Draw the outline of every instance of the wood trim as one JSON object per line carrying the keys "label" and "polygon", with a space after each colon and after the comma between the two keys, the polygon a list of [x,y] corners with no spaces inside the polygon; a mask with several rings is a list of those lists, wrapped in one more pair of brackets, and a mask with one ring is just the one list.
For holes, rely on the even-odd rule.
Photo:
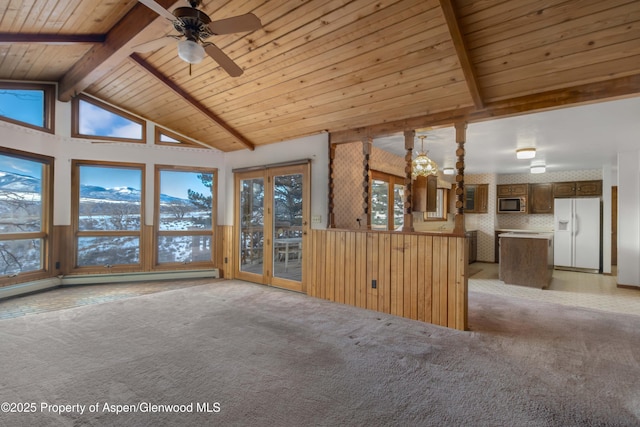
{"label": "wood trim", "polygon": [[[133,143],[146,144],[146,121],[138,117],[131,114],[126,111],[84,94],[81,94],[73,98],[72,102],[71,129],[71,137],[103,141],[126,142]],[[84,134],[80,133],[80,109],[79,105],[80,101],[84,101],[104,110],[124,118],[140,125],[141,127],[141,139],[114,137]]]}
{"label": "wood trim", "polygon": [[[67,102],[74,96],[82,92],[92,84],[118,67],[121,63],[130,54],[130,47],[135,43],[132,39],[155,21],[165,19],[138,2],[134,2],[133,6],[115,26],[106,35],[105,42],[94,46],[63,76],[59,83],[58,99],[63,102]],[[157,0],[158,4],[166,9],[174,5],[178,0]]]}
{"label": "wood trim", "polygon": [[236,130],[229,125],[186,91],[162,74],[139,55],[134,53],[130,57],[130,59],[154,77],[166,87],[185,100],[189,104],[209,118],[218,126],[247,148],[253,151],[255,148],[254,144],[247,139]]}
{"label": "wood trim", "polygon": [[55,133],[55,95],[56,87],[50,84],[46,84],[19,82],[14,82],[0,81],[0,89],[21,90],[42,90],[44,93],[44,121],[44,127],[37,126],[21,121],[12,119],[4,116],[0,116],[0,120],[6,121],[12,123],[29,128],[53,134]]}
{"label": "wood trim", "polygon": [[457,17],[453,6],[451,0],[440,0],[440,7],[443,13],[459,61],[472,99],[476,108],[481,109],[485,106],[481,94],[475,69],[470,59],[464,38],[460,29]]}
{"label": "wood trim", "polygon": [[48,33],[22,33],[18,34],[14,33],[8,33],[2,32],[0,35],[0,45],[11,44],[18,44],[22,43],[27,44],[65,45],[78,44],[100,44],[106,41],[106,34],[70,34]]}
{"label": "wood trim", "polygon": [[[423,233],[381,232],[362,230],[312,230],[311,236],[312,256],[313,263],[310,267],[311,279],[307,294],[311,296],[462,330],[467,330],[468,304],[468,290],[466,238],[459,236],[434,236]],[[372,280],[376,280],[376,288],[372,287]]]}
{"label": "wood trim", "polygon": [[433,114],[395,121],[388,122],[376,125],[345,130],[331,133],[331,142],[336,144],[359,141],[366,137],[379,137],[392,135],[400,132],[428,127],[449,126],[461,121],[474,122],[497,118],[524,114],[533,112],[557,109],[576,104],[584,104],[633,96],[640,94],[640,74],[600,82],[581,85],[489,103],[481,111],[471,107],[449,110]]}

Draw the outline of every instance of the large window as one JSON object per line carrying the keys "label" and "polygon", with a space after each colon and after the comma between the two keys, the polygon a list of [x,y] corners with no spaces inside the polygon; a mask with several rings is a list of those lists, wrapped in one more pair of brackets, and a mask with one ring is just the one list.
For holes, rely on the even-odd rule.
{"label": "large window", "polygon": [[74,193],[74,229],[76,240],[75,262],[77,267],[104,267],[111,268],[121,266],[130,267],[141,264],[141,244],[144,191],[144,165],[130,164],[112,164],[103,162],[97,163],[74,161],[73,171]]}
{"label": "large window", "polygon": [[51,85],[20,83],[0,82],[0,119],[32,128],[52,133],[54,132],[54,123],[55,87]]}
{"label": "large window", "polygon": [[215,211],[217,194],[216,173],[215,169],[185,168],[166,166],[156,166],[156,261],[156,265],[196,264],[201,263],[212,264],[214,257],[213,235],[215,224]]}
{"label": "large window", "polygon": [[404,178],[377,171],[372,171],[371,180],[371,194],[370,198],[371,226],[372,229],[386,230],[392,230],[401,228],[404,223],[403,201],[404,187]]}
{"label": "large window", "polygon": [[146,143],[146,122],[122,110],[116,108],[92,98],[83,95],[79,95],[73,99],[72,106],[73,111],[72,130],[72,136],[82,138],[129,142]]}
{"label": "large window", "polygon": [[44,272],[49,269],[49,258],[51,211],[51,181],[53,160],[47,157],[34,155],[6,149],[0,149],[0,276],[3,284],[12,281],[3,279],[35,273]]}

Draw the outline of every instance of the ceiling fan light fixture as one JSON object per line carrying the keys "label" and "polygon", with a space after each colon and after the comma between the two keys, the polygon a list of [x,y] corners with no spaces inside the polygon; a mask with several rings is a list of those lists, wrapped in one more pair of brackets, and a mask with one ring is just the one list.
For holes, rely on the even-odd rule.
{"label": "ceiling fan light fixture", "polygon": [[195,64],[199,63],[204,59],[205,55],[205,51],[203,47],[198,43],[194,41],[186,39],[188,40],[183,40],[178,43],[178,54],[181,59],[191,64]]}
{"label": "ceiling fan light fixture", "polygon": [[516,155],[517,159],[530,159],[535,157],[536,153],[536,149],[534,148],[524,148],[520,149],[516,149]]}

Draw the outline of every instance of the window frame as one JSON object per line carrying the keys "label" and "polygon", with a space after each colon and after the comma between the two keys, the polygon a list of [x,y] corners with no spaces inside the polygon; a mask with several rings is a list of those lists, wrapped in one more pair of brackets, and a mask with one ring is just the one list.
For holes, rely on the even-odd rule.
{"label": "window frame", "polygon": [[[395,186],[400,185],[404,187],[405,178],[401,176],[391,174],[377,170],[372,169],[370,175],[369,195],[368,199],[369,209],[369,223],[371,228],[375,230],[387,230],[392,231],[397,229],[395,226],[395,212],[394,208],[395,204]],[[378,227],[374,228],[372,215],[373,215],[371,195],[373,180],[385,181],[388,185],[387,221],[387,227],[384,229]],[[403,219],[403,223],[400,227],[401,229],[404,224],[404,217]]]}
{"label": "window frame", "polygon": [[[72,198],[71,202],[72,212],[72,220],[73,252],[71,269],[75,272],[91,273],[98,272],[104,273],[105,268],[110,272],[124,272],[143,271],[145,267],[145,262],[147,255],[145,225],[146,165],[142,163],[135,163],[115,162],[73,159],[71,172],[72,184]],[[139,169],[141,174],[140,226],[139,230],[115,230],[83,231],[79,230],[80,200],[80,170],[81,166],[98,167],[105,167]],[[139,238],[139,258],[138,263],[118,264],[107,266],[94,265],[88,266],[78,266],[78,242],[80,237],[135,237]]]}
{"label": "window frame", "polygon": [[0,241],[14,240],[35,239],[42,239],[41,258],[41,269],[18,274],[14,276],[4,276],[0,277],[0,287],[6,286],[18,283],[40,279],[47,278],[52,275],[52,267],[53,243],[52,235],[53,213],[53,194],[54,158],[48,156],[26,152],[4,147],[0,147],[0,154],[8,156],[41,163],[43,167],[41,202],[42,206],[41,230],[36,232],[12,233],[0,234]]}
{"label": "window frame", "polygon": [[[72,98],[71,137],[78,138],[105,141],[122,142],[129,143],[146,144],[147,134],[146,127],[147,121],[138,117],[126,111],[108,104],[97,99],[84,94],[80,94]],[[130,138],[89,135],[80,133],[80,101],[84,101],[109,112],[141,125],[142,134],[140,139]]]}
{"label": "window frame", "polygon": [[52,84],[0,81],[0,90],[4,89],[13,90],[42,90],[44,93],[44,110],[43,112],[44,126],[42,127],[0,115],[0,120],[33,129],[53,134],[55,133],[55,103],[56,87]]}
{"label": "window frame", "polygon": [[440,216],[433,216],[439,214],[437,206],[435,212],[423,212],[423,221],[447,221],[447,216],[449,212],[448,208],[449,204],[449,198],[450,190],[446,188],[438,187],[436,190],[436,195],[441,194],[441,206],[442,212],[440,212]]}
{"label": "window frame", "polygon": [[[154,133],[154,144],[157,145],[173,147],[192,148],[196,148],[205,149],[206,147],[200,145],[193,142],[187,140],[183,137],[165,128],[160,127],[156,125]],[[165,142],[160,139],[162,134],[163,134],[180,142],[177,143]]]}
{"label": "window frame", "polygon": [[[153,268],[159,270],[193,269],[210,268],[215,267],[217,257],[215,239],[217,223],[218,189],[218,169],[216,168],[169,165],[156,164],[154,172],[154,206],[153,249]],[[212,184],[211,230],[160,230],[160,206],[161,184],[161,171],[178,172],[203,173],[209,173],[213,175]],[[196,261],[185,264],[180,262],[164,263],[159,263],[158,245],[160,238],[164,236],[206,236],[211,238],[211,257],[209,261]]]}

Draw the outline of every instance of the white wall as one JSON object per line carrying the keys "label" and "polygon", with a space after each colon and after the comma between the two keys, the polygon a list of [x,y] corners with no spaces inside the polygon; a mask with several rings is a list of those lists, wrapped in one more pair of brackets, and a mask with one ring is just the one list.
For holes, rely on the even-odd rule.
{"label": "white wall", "polygon": [[226,195],[221,194],[219,204],[224,205],[224,215],[218,218],[218,223],[222,225],[233,225],[233,216],[234,196],[233,192],[234,184],[232,169],[275,164],[305,159],[311,159],[311,216],[321,216],[321,223],[312,223],[312,228],[320,229],[326,228],[328,207],[328,134],[323,133],[316,135],[258,147],[253,151],[246,150],[226,153],[225,175],[221,179],[220,189],[226,191]]}
{"label": "white wall", "polygon": [[640,287],[640,151],[618,153],[618,273],[618,284],[636,286]]}

